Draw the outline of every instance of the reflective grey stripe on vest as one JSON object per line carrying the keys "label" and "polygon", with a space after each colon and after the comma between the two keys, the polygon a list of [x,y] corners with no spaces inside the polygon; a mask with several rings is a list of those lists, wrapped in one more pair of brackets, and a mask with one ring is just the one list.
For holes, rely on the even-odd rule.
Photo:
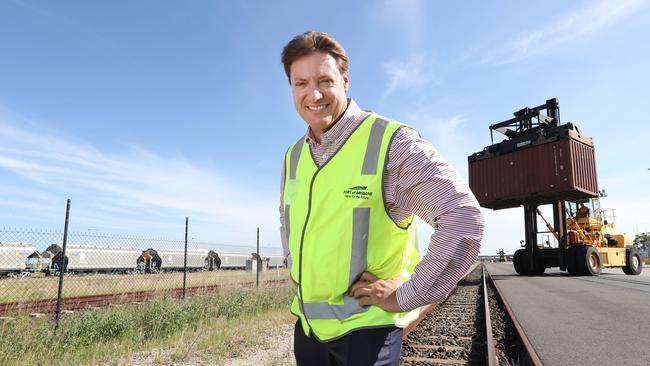
{"label": "reflective grey stripe on vest", "polygon": [[367,269],[367,254],[370,212],[370,208],[366,207],[357,207],[353,209],[353,225],[352,244],[350,268],[349,282],[348,287],[358,280],[359,276]]}
{"label": "reflective grey stripe on vest", "polygon": [[285,236],[287,241],[287,245],[288,245],[290,236],[290,205],[286,203],[284,210],[284,216]]}
{"label": "reflective grey stripe on vest", "polygon": [[346,294],[343,298],[345,303],[342,305],[333,305],[326,302],[312,303],[303,303],[303,307],[304,315],[309,319],[335,319],[344,320],[355,314],[368,311],[368,308],[361,307],[358,303],[358,300],[351,297]]}
{"label": "reflective grey stripe on vest", "polygon": [[[296,177],[297,168],[303,145],[305,138],[301,137],[294,145],[291,151],[290,156],[290,163],[289,170],[290,168],[289,178],[295,181]],[[286,204],[284,209],[285,227],[285,231],[287,242],[289,242],[290,228],[290,205]]]}
{"label": "reflective grey stripe on vest", "polygon": [[[350,269],[348,289],[354,283],[367,268],[367,256],[368,238],[370,214],[370,208],[353,208],[353,227]],[[352,298],[346,293],[343,297],[344,302],[343,305],[337,305],[326,302],[318,302],[302,303],[304,314],[308,319],[337,319],[341,320],[346,319],[355,314],[368,311],[368,309],[360,306],[357,299]]]}
{"label": "reflective grey stripe on vest", "polygon": [[305,137],[300,138],[294,145],[291,152],[290,159],[290,174],[289,179],[296,180],[296,175],[298,164],[302,149]]}
{"label": "reflective grey stripe on vest", "polygon": [[378,117],[374,122],[371,128],[364,160],[361,175],[375,175],[377,172],[378,159],[382,141],[385,130],[389,122]]}

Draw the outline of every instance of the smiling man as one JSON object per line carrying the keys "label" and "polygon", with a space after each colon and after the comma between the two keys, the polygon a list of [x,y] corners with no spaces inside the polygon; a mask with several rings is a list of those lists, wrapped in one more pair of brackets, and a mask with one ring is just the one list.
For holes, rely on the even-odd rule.
{"label": "smiling man", "polygon": [[293,76],[290,81],[292,86],[295,107],[299,114],[310,126],[316,140],[320,141],[320,135],[328,130],[346,110],[348,103],[346,96],[349,84],[347,74],[339,71],[336,60],[328,53],[314,52],[299,58],[291,64],[290,72]]}
{"label": "smiling man", "polygon": [[[280,210],[282,243],[297,291],[290,311],[298,317],[294,335],[294,350],[298,365],[398,365],[401,349],[402,328],[417,315],[421,305],[442,302],[478,256],[484,228],[478,204],[467,186],[430,143],[420,138],[416,131],[394,120],[362,110],[353,100],[347,98],[349,62],[345,50],[334,38],[325,33],[309,31],[292,39],[283,49],[282,60],[291,88],[296,110],[308,126],[307,133],[288,148],[284,161]],[[421,259],[416,246],[414,218],[415,214],[436,229],[429,243],[427,254]]]}

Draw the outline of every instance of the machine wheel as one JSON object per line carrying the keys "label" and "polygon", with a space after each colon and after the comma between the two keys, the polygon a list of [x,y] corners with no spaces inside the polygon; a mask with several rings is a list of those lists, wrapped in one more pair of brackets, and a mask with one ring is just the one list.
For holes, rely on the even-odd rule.
{"label": "machine wheel", "polygon": [[566,263],[565,263],[567,270],[568,273],[573,276],[577,275],[576,260],[576,250],[580,248],[575,247],[571,247],[567,249],[566,256]]}
{"label": "machine wheel", "polygon": [[528,267],[528,257],[525,249],[519,249],[514,253],[513,260],[513,265],[516,272],[520,275],[530,276],[541,275],[544,273],[545,269],[544,265],[539,258],[536,258],[532,272]]}
{"label": "machine wheel", "polygon": [[513,258],[513,265],[516,272],[520,275],[526,275],[525,271],[523,269],[522,260],[524,256],[525,251],[524,249],[520,249],[516,251],[515,252]]}
{"label": "machine wheel", "polygon": [[633,249],[632,250],[628,249],[626,252],[626,264],[623,268],[624,273],[630,275],[639,275],[642,270],[642,263],[641,258],[637,251]]}
{"label": "machine wheel", "polygon": [[576,253],[576,264],[578,275],[591,276],[596,276],[600,274],[602,269],[602,262],[600,256],[598,252],[594,247],[589,246],[579,247]]}

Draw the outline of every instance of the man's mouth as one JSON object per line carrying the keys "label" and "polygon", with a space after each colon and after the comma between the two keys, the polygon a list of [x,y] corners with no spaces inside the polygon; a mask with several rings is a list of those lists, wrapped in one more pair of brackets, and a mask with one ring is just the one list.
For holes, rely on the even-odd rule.
{"label": "man's mouth", "polygon": [[325,105],[311,106],[307,106],[307,109],[311,111],[317,112],[322,110],[326,108],[329,105],[327,104],[323,104]]}

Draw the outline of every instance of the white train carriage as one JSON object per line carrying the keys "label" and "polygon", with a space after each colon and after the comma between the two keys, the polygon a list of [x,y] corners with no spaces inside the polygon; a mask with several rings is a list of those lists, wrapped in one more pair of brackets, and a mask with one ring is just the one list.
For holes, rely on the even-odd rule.
{"label": "white train carriage", "polygon": [[221,260],[221,269],[246,269],[246,260],[252,260],[252,254],[232,253],[218,253]]}
{"label": "white train carriage", "polygon": [[0,242],[0,277],[5,276],[12,276],[19,274],[25,270],[28,256],[36,251],[36,249],[31,243],[15,242]]}
{"label": "white train carriage", "polygon": [[142,250],[134,248],[126,247],[92,246],[80,245],[66,245],[66,256],[68,257],[67,272],[128,272],[136,269],[137,263],[137,258],[142,254]]}
{"label": "white train carriage", "polygon": [[[179,250],[159,249],[157,252],[161,259],[161,269],[165,271],[183,270],[184,264],[184,250]],[[209,251],[206,249],[188,249],[187,254],[187,270],[198,270],[206,267],[206,260]]]}
{"label": "white train carriage", "polygon": [[272,269],[286,267],[285,259],[283,255],[268,255],[260,254],[260,257],[264,259],[266,263],[267,268],[274,268]]}

